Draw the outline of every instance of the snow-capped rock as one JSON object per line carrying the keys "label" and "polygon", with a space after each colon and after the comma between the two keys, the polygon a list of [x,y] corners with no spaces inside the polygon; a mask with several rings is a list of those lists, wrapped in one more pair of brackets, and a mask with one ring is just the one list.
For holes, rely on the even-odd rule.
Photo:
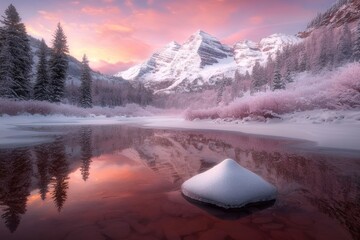
{"label": "snow-capped rock", "polygon": [[233,78],[235,71],[245,74],[248,70],[250,73],[257,60],[262,64],[265,64],[269,56],[274,58],[277,51],[282,49],[286,44],[294,44],[300,41],[298,37],[281,34],[275,34],[263,39],[258,43],[247,40],[239,42],[232,47],[223,44],[216,38],[200,30],[190,36],[186,42],[182,45],[172,42],[154,54],[146,61],[117,74],[116,75],[128,80],[138,80],[144,82],[147,87],[151,88],[157,92],[171,92],[176,91],[181,92],[185,92],[201,90],[204,86],[213,85],[226,78]]}
{"label": "snow-capped rock", "polygon": [[199,201],[216,205],[225,208],[237,208],[242,207],[248,204],[273,200],[276,198],[277,192],[276,188],[271,184],[267,182],[259,176],[252,172],[242,167],[232,159],[226,159],[207,171],[197,175],[184,182],[181,188],[183,194],[188,197]]}

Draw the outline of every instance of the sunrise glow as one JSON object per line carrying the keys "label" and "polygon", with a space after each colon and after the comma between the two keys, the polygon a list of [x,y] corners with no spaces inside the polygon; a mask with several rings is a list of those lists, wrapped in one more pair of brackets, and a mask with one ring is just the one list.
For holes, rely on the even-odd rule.
{"label": "sunrise glow", "polygon": [[240,40],[245,39],[257,40],[275,32],[281,32],[289,34],[295,34],[297,29],[304,28],[308,20],[318,12],[328,7],[333,1],[329,0],[306,1],[306,2],[278,0],[274,1],[262,1],[220,0],[198,1],[187,0],[179,1],[149,0],[145,1],[133,0],[97,0],[77,1],[73,0],[55,1],[40,0],[35,2],[20,0],[6,0],[0,2],[0,9],[5,9],[11,2],[16,6],[27,28],[28,33],[37,38],[44,38],[49,46],[57,23],[61,22],[67,35],[71,54],[80,60],[85,52],[88,56],[92,67],[105,73],[113,73],[126,68],[147,58],[152,52],[173,40],[182,43],[196,30],[201,29],[215,36],[224,42],[231,45]]}

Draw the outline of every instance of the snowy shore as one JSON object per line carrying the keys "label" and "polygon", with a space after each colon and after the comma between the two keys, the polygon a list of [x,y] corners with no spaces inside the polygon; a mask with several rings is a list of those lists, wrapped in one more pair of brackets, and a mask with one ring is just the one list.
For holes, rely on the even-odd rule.
{"label": "snowy shore", "polygon": [[213,130],[240,132],[247,134],[252,134],[276,137],[280,137],[304,140],[313,142],[315,147],[326,148],[331,148],[347,150],[360,150],[360,111],[318,111],[313,111],[290,114],[282,116],[282,119],[275,119],[264,122],[220,120],[205,120],[187,121],[180,117],[168,117],[164,116],[150,117],[110,117],[100,116],[83,118],[79,117],[69,117],[58,115],[46,116],[36,115],[4,116],[0,117],[0,148],[16,145],[30,145],[51,140],[58,133],[39,131],[44,126],[85,125],[133,124],[144,127],[151,128]]}

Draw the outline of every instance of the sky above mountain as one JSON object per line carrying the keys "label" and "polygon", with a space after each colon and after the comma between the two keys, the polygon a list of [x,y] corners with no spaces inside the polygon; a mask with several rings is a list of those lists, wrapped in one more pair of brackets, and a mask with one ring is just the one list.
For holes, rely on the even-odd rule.
{"label": "sky above mountain", "polygon": [[232,45],[237,41],[245,39],[258,40],[273,33],[280,33],[294,34],[305,28],[307,23],[319,12],[323,11],[330,7],[334,0],[254,0],[250,1],[236,0],[121,0],[39,0],[35,1],[21,0],[1,0],[0,5],[1,16],[10,3],[16,7],[26,26],[29,34],[35,37],[44,39],[50,46],[53,33],[58,22],[62,24],[68,39],[71,54],[79,59],[86,53],[93,68],[109,74],[117,72],[145,59],[155,50],[173,40],[182,43],[196,30],[201,29],[216,37],[223,42]]}

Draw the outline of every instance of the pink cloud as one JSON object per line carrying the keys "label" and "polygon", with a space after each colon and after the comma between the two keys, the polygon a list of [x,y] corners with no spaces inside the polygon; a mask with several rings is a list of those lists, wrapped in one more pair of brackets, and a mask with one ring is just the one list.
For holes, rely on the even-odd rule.
{"label": "pink cloud", "polygon": [[229,44],[245,39],[255,40],[280,30],[291,27],[296,22],[311,18],[316,10],[308,10],[295,1],[288,2],[277,0],[271,2],[272,8],[268,7],[269,2],[257,0],[252,1],[232,0],[218,0],[196,1],[191,0],[173,1],[164,1],[159,7],[159,1],[149,0],[142,2],[142,7],[137,7],[138,3],[132,0],[126,0],[120,5],[118,1],[110,0],[101,0],[101,7],[87,1],[85,6],[83,1],[74,0],[67,5],[63,4],[59,10],[50,11],[54,6],[38,11],[36,16],[30,19],[26,23],[29,33],[33,34],[38,37],[44,37],[48,43],[51,41],[57,22],[61,22],[67,35],[71,53],[79,60],[85,52],[90,56],[90,62],[102,69],[107,69],[103,65],[108,63],[110,71],[113,66],[119,66],[123,63],[138,62],[146,58],[156,49],[173,40],[182,43],[196,30],[201,29],[211,34]]}
{"label": "pink cloud", "polygon": [[38,12],[42,17],[43,19],[53,21],[57,21],[61,19],[58,13],[46,11],[44,10],[39,10]]}
{"label": "pink cloud", "polygon": [[108,23],[110,24],[105,24],[99,25],[98,30],[98,31],[103,33],[104,32],[114,32],[125,33],[129,33],[133,31],[130,27],[120,24],[112,24]]}
{"label": "pink cloud", "polygon": [[260,16],[254,16],[250,18],[249,21],[250,23],[256,25],[260,24],[264,22],[264,18]]}
{"label": "pink cloud", "polygon": [[120,14],[120,9],[117,7],[107,7],[103,8],[88,6],[84,7],[81,10],[82,13],[95,16],[98,15],[105,15]]}
{"label": "pink cloud", "polygon": [[91,63],[91,67],[95,70],[105,73],[110,74],[114,74],[127,69],[132,66],[136,64],[135,62],[122,62],[110,63],[102,60],[100,61]]}

